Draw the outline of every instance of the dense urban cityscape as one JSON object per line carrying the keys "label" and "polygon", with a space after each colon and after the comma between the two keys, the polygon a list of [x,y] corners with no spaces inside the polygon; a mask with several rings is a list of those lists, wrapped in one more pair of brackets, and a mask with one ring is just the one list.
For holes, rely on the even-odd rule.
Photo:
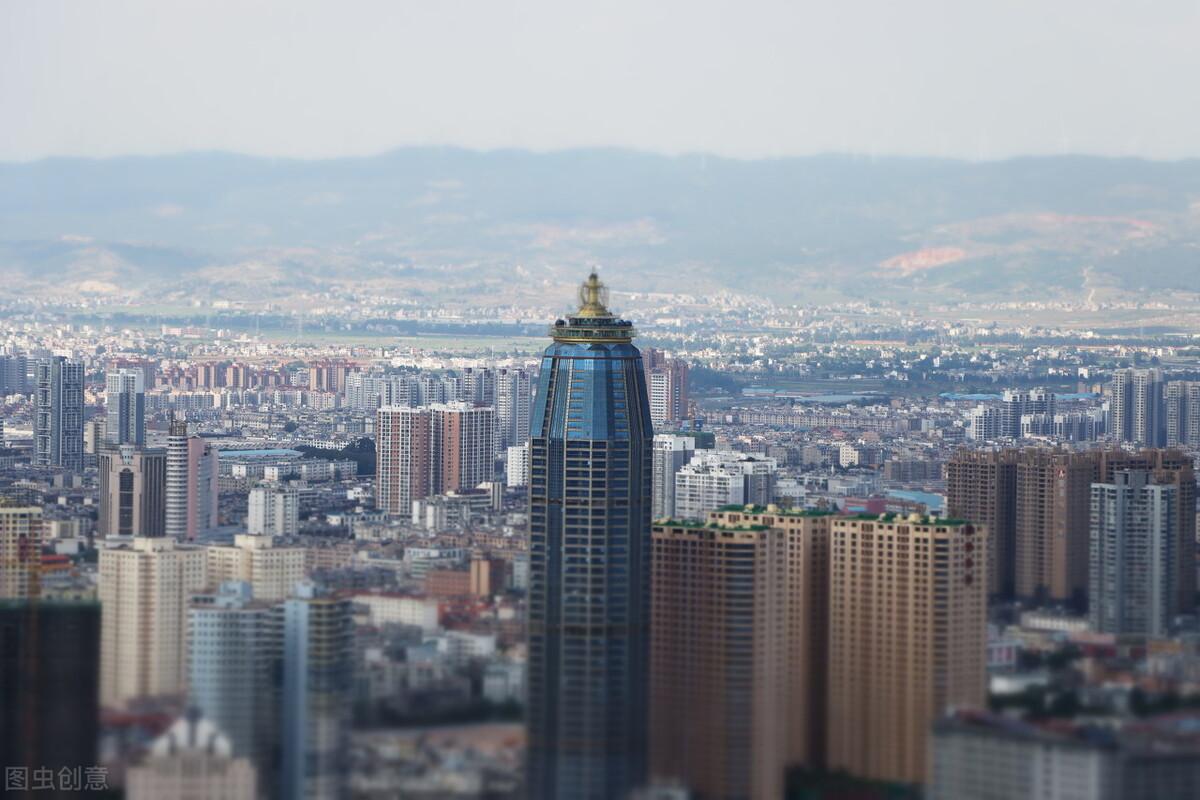
{"label": "dense urban cityscape", "polygon": [[638,0],[341,0],[0,0],[0,797],[128,800],[1200,800],[1200,107],[1189,89],[1200,69],[1200,0],[1154,2]]}
{"label": "dense urban cityscape", "polygon": [[[11,309],[0,362],[4,428],[0,472],[6,762],[60,790],[67,779],[130,797],[711,797],[856,796],[1043,797],[1189,797],[1200,784],[1200,625],[1197,621],[1195,458],[1200,451],[1200,342],[1193,336],[951,323],[904,313],[730,304],[610,293],[593,271],[569,316],[544,318],[551,337],[427,337],[396,345],[387,334],[266,335],[198,324],[127,327],[71,320],[78,308]],[[719,307],[723,336],[707,331]],[[329,330],[339,317],[310,314]]]}

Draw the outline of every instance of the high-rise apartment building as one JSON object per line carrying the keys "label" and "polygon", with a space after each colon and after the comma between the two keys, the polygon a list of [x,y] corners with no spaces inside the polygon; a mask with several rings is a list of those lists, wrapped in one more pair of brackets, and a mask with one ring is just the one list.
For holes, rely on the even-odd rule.
{"label": "high-rise apartment building", "polygon": [[1013,439],[1020,438],[1022,433],[1021,427],[1022,417],[1028,415],[1043,415],[1052,418],[1055,412],[1055,394],[1044,389],[1038,388],[1027,390],[1004,390],[1000,405],[1000,436]]}
{"label": "high-rise apartment building", "polygon": [[986,531],[959,520],[924,519],[915,517],[834,518],[831,524],[830,569],[828,767],[862,777],[890,782],[921,783],[926,779],[928,737],[931,724],[950,708],[982,708],[986,700],[986,594],[987,558]]}
{"label": "high-rise apartment building", "polygon": [[1082,606],[1085,602],[1088,578],[1088,557],[1090,533],[1090,487],[1096,476],[1097,462],[1094,454],[1041,449],[1028,449],[1020,452],[1017,465],[1015,507],[1016,562],[1015,589],[1018,597],[1042,601],[1069,602]]}
{"label": "high-rise apartment building", "polygon": [[495,468],[495,431],[496,413],[493,407],[473,406],[467,403],[438,404],[428,408],[432,417],[431,492],[436,494],[474,489],[481,483],[493,480]]}
{"label": "high-rise apartment building", "polygon": [[57,467],[77,471],[83,469],[83,405],[84,375],[83,364],[57,356],[38,361],[35,372],[35,408],[34,431],[35,446],[34,465],[44,467]]}
{"label": "high-rise apartment building", "polygon": [[145,444],[145,393],[144,374],[141,369],[120,369],[106,373],[106,442],[111,445],[129,444],[139,446]]}
{"label": "high-rise apartment building", "polygon": [[662,433],[657,433],[653,438],[652,519],[661,519],[675,514],[675,476],[690,461],[695,450],[696,441],[695,437]]}
{"label": "high-rise apartment building", "polygon": [[304,583],[284,602],[281,767],[281,797],[331,798],[343,796],[345,780],[349,771],[348,744],[354,681],[354,623],[352,602],[324,593],[311,583]]}
{"label": "high-rise apartment building", "polygon": [[212,545],[205,548],[209,586],[216,586],[228,582],[245,583],[250,586],[254,599],[264,601],[280,601],[290,595],[295,585],[306,577],[306,548],[277,545],[273,535],[251,534],[235,534],[233,545]]}
{"label": "high-rise apartment building", "polygon": [[551,328],[554,343],[544,351],[531,425],[528,706],[528,791],[534,800],[624,797],[646,779],[652,426],[644,371],[639,350],[632,344],[633,326],[608,312],[604,287],[593,272],[580,289],[580,309]]}
{"label": "high-rise apartment building", "polygon": [[947,512],[953,518],[966,519],[986,527],[988,534],[989,565],[988,590],[990,595],[1006,598],[1015,596],[1016,564],[1016,478],[1018,451],[1011,449],[976,451],[958,450],[947,463],[945,469]]}
{"label": "high-rise apartment building", "polygon": [[689,463],[680,468],[675,475],[674,506],[673,517],[680,519],[702,520],[708,512],[726,505],[769,505],[773,498],[776,463],[773,458],[731,451],[695,450]]}
{"label": "high-rise apartment building", "polygon": [[222,582],[215,593],[194,596],[188,611],[188,701],[229,737],[232,756],[249,758],[255,766],[259,781],[258,796],[274,796],[274,779],[280,769],[277,758],[281,716],[279,676],[283,666],[283,606],[277,602],[267,602],[254,597],[250,584],[242,582]]}
{"label": "high-rise apartment building", "polygon": [[99,510],[96,531],[102,536],[129,536],[160,537],[166,534],[166,503],[167,451],[127,445],[102,449],[99,454]]}
{"label": "high-rise apartment building", "polygon": [[299,494],[296,488],[289,486],[265,485],[252,488],[248,497],[247,529],[250,534],[262,536],[296,536],[299,532],[299,515],[300,505]]}
{"label": "high-rise apartment building", "polygon": [[528,440],[525,444],[510,446],[507,450],[506,473],[506,485],[510,487],[523,487],[528,485],[529,477],[529,445]]}
{"label": "high-rise apartment building", "polygon": [[498,440],[497,452],[509,447],[525,445],[529,438],[531,395],[530,375],[526,370],[519,368],[500,368],[496,374],[495,405]]}
{"label": "high-rise apartment building", "polygon": [[497,376],[495,370],[489,367],[468,367],[463,369],[461,377],[461,393],[458,399],[470,405],[487,406],[494,406],[496,397],[497,385]]}
{"label": "high-rise apartment building", "polygon": [[774,800],[782,796],[787,752],[787,709],[789,661],[789,583],[788,536],[783,530],[762,524],[723,524],[710,520],[707,524],[664,522],[653,527],[650,711],[650,774],[658,782],[679,782],[698,797]]}
{"label": "high-rise apartment building", "polygon": [[1173,521],[1177,570],[1176,584],[1178,597],[1175,613],[1191,613],[1195,607],[1196,577],[1196,507],[1197,485],[1193,463],[1188,453],[1175,449],[1149,449],[1136,452],[1117,450],[1102,451],[1098,455],[1097,482],[1114,484],[1116,472],[1123,470],[1143,470],[1148,473],[1150,482],[1157,485],[1169,485],[1175,487],[1176,508]]}
{"label": "high-rise apartment building", "polygon": [[1162,447],[1166,442],[1166,413],[1163,374],[1160,369],[1124,369],[1114,372],[1111,387],[1111,407],[1112,423],[1111,430],[1117,441],[1133,443],[1149,447]]}
{"label": "high-rise apartment building", "polygon": [[9,506],[0,502],[0,600],[26,599],[37,596],[43,534],[42,508],[38,507]]}
{"label": "high-rise apartment building", "polygon": [[1178,508],[1176,486],[1152,483],[1151,473],[1141,470],[1120,470],[1115,473],[1111,483],[1094,483],[1091,488],[1091,528],[1089,572],[1089,612],[1092,628],[1096,632],[1165,637],[1178,605],[1178,547],[1176,515]]}
{"label": "high-rise apartment building", "polygon": [[664,353],[653,348],[647,348],[643,358],[643,364],[651,411],[652,424],[657,427],[679,422],[688,417],[689,409],[688,378],[689,374],[689,364],[681,359],[667,357]]}
{"label": "high-rise apartment building", "polygon": [[28,377],[29,365],[28,358],[23,354],[0,354],[0,396],[6,396],[16,394],[28,394],[30,389]]}
{"label": "high-rise apartment building", "polygon": [[478,407],[465,403],[442,403],[420,407],[383,407],[376,413],[377,507],[392,514],[410,515],[413,502],[433,494],[471,489],[494,478],[495,409],[488,407]]}
{"label": "high-rise apartment building", "polygon": [[197,536],[218,526],[219,492],[219,450],[200,437],[188,436],[187,423],[181,419],[171,419],[167,444],[165,529],[167,535],[182,540],[194,540]]}
{"label": "high-rise apartment building", "polygon": [[1166,384],[1165,394],[1166,400],[1166,446],[1171,447],[1184,447],[1200,448],[1200,381],[1171,381]]}
{"label": "high-rise apartment building", "polygon": [[206,555],[203,548],[178,543],[172,538],[136,536],[133,542],[100,549],[98,594],[103,609],[101,633],[100,698],[105,707],[120,708],[137,698],[182,695],[186,686],[186,650],[187,608],[192,595],[207,586]]}
{"label": "high-rise apartment building", "polygon": [[427,409],[401,406],[389,406],[378,409],[376,428],[376,507],[388,513],[408,516],[411,512],[412,501],[431,495],[432,453],[432,419]]}

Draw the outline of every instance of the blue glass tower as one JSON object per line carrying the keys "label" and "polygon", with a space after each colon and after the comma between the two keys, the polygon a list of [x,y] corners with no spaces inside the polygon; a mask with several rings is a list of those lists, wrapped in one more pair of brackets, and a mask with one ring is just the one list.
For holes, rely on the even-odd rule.
{"label": "blue glass tower", "polygon": [[580,310],[552,327],[553,342],[544,353],[531,420],[529,501],[530,551],[528,727],[529,796],[538,800],[623,798],[646,780],[652,426],[641,355],[631,342],[635,332],[629,322],[615,318],[605,307],[606,291],[594,272],[580,289]]}

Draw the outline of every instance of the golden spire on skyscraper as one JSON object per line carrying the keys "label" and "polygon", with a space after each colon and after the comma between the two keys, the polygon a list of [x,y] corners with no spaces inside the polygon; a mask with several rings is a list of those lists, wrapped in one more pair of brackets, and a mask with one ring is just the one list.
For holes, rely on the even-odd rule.
{"label": "golden spire on skyscraper", "polygon": [[607,317],[612,316],[606,306],[608,298],[608,289],[600,280],[594,269],[580,287],[579,292],[580,307],[576,315],[580,317]]}

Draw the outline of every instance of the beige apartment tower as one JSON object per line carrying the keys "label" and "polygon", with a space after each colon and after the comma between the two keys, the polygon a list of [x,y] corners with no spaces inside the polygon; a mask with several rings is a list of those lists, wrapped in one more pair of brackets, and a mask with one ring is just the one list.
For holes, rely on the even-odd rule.
{"label": "beige apartment tower", "polygon": [[0,504],[0,600],[25,599],[37,596],[43,534],[42,508],[9,506]]}
{"label": "beige apartment tower", "polygon": [[787,587],[787,628],[786,739],[787,743],[786,762],[790,765],[802,765],[811,769],[823,769],[826,758],[825,745],[828,720],[828,672],[830,572],[829,567],[831,526],[835,516],[832,512],[787,510],[771,506],[726,507],[709,514],[709,522],[724,526],[759,525],[781,532],[786,543]]}
{"label": "beige apartment tower", "polygon": [[1012,449],[977,451],[963,449],[957,452],[946,464],[947,513],[952,517],[969,520],[987,528],[989,553],[988,590],[990,595],[1002,598],[1013,598],[1016,588],[1016,476],[1019,451]]}
{"label": "beige apartment tower", "polygon": [[786,706],[779,701],[786,696],[788,644],[788,581],[787,536],[782,530],[754,524],[724,525],[712,520],[707,523],[666,523],[652,527],[650,774],[657,781],[680,781],[698,797],[764,800],[782,797],[786,758]]}
{"label": "beige apartment tower", "polygon": [[906,783],[926,782],[928,733],[934,721],[951,708],[982,708],[986,700],[986,613],[987,539],[985,530],[962,520],[868,516],[834,518],[831,524],[829,651],[828,768],[875,780]]}
{"label": "beige apartment tower", "polygon": [[101,549],[99,555],[99,598],[102,605],[100,703],[106,708],[125,708],[131,700],[142,697],[179,696],[185,691],[187,610],[192,594],[204,589],[207,583],[206,554],[202,547],[180,544],[168,537],[135,537],[132,542]]}
{"label": "beige apartment tower", "polygon": [[262,601],[281,601],[288,597],[297,583],[306,577],[306,552],[304,547],[277,546],[273,536],[249,534],[237,534],[233,545],[210,546],[205,549],[208,587],[218,587],[227,582],[236,581],[250,584],[253,598]]}

